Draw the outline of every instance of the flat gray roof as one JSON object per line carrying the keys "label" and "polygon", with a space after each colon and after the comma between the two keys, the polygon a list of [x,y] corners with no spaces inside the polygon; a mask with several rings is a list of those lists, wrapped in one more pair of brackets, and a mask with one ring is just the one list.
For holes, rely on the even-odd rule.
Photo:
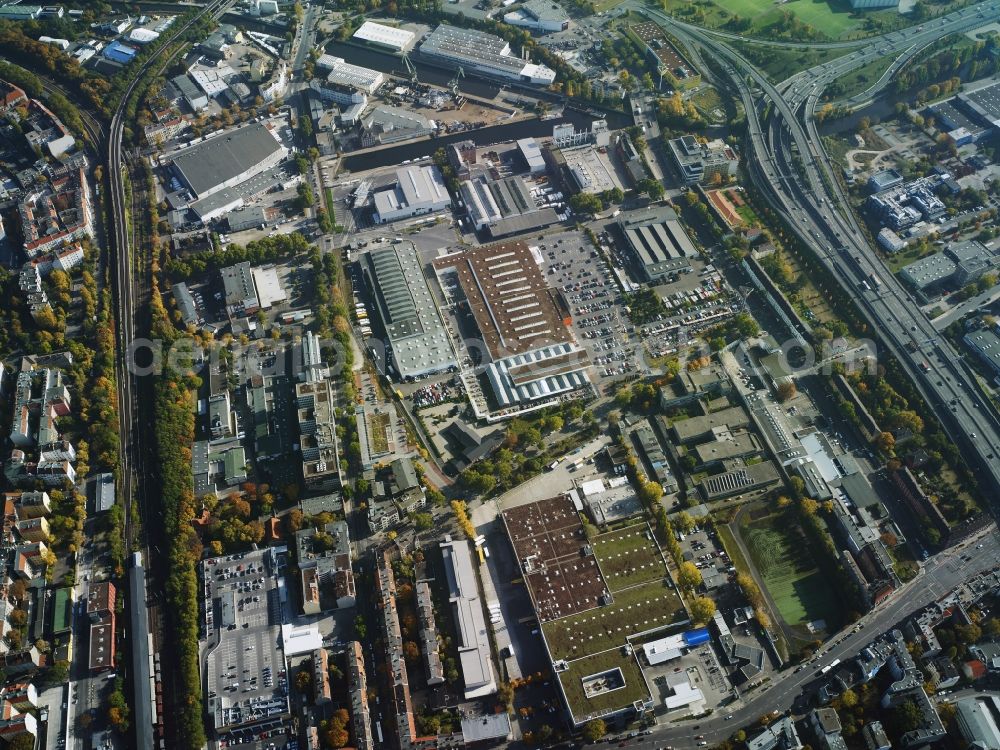
{"label": "flat gray roof", "polygon": [[500,37],[484,32],[441,24],[424,40],[420,47],[420,53],[455,60],[465,60],[506,70],[518,76],[528,62],[510,53],[510,44]]}
{"label": "flat gray roof", "polygon": [[218,186],[240,176],[284,148],[263,123],[252,123],[189,147],[175,155],[172,160],[174,167],[197,196],[209,192]]}
{"label": "flat gray roof", "polygon": [[981,329],[968,333],[964,338],[965,342],[983,359],[991,364],[995,369],[1000,370],[1000,338],[995,331],[988,329]]}
{"label": "flat gray roof", "polygon": [[732,428],[746,426],[749,422],[749,416],[742,406],[735,406],[706,415],[693,417],[676,421],[672,425],[678,441],[684,442],[702,435],[717,427],[728,427]]}
{"label": "flat gray roof", "polygon": [[902,268],[901,273],[914,285],[921,288],[933,285],[951,277],[957,269],[957,264],[943,251],[922,258]]}
{"label": "flat gray roof", "polygon": [[380,316],[392,346],[393,359],[400,376],[417,375],[445,369],[455,363],[447,334],[427,284],[414,245],[408,241],[374,249],[365,254],[366,272],[376,295]]}
{"label": "flat gray roof", "polygon": [[129,593],[128,600],[130,613],[132,669],[134,697],[133,708],[133,720],[136,729],[137,747],[141,750],[153,750],[154,744],[151,709],[152,696],[149,665],[150,658],[149,643],[146,635],[149,631],[148,614],[146,603],[146,585],[141,553],[136,552],[131,559],[128,571],[128,581]]}

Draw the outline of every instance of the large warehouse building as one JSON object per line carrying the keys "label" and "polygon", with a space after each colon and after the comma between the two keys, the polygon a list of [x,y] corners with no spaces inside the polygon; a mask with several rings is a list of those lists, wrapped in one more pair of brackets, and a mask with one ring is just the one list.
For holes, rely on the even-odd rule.
{"label": "large warehouse building", "polygon": [[568,29],[569,23],[569,16],[563,8],[550,0],[527,0],[520,7],[504,15],[504,21],[511,25],[527,28],[534,32],[543,33],[555,32]]}
{"label": "large warehouse building", "polygon": [[490,649],[489,632],[486,622],[468,541],[447,539],[440,546],[447,580],[449,601],[459,637],[457,647],[465,689],[464,697],[469,700],[494,694],[497,690]]}
{"label": "large warehouse building", "polygon": [[384,83],[385,77],[382,72],[347,63],[343,58],[323,54],[317,61],[316,65],[319,69],[328,71],[326,79],[328,83],[355,88],[370,96]]}
{"label": "large warehouse building", "polygon": [[415,34],[411,31],[366,20],[353,36],[354,39],[374,46],[392,50],[397,53],[410,48],[415,40]]}
{"label": "large warehouse building", "polygon": [[653,283],[663,283],[672,277],[691,271],[691,261],[699,256],[699,252],[678,220],[676,213],[668,207],[660,207],[644,213],[624,216],[619,219],[619,228],[632,254],[646,281]]}
{"label": "large warehouse building", "polygon": [[203,199],[225,189],[239,184],[279,164],[287,156],[288,151],[264,123],[253,123],[207,139],[172,155],[172,167],[178,177],[198,199]]}
{"label": "large warehouse building", "polygon": [[569,327],[570,313],[559,293],[548,286],[531,249],[523,241],[473,248],[437,259],[434,264],[439,274],[455,274],[465,298],[458,309],[473,316],[491,360],[484,372],[499,409],[523,409],[560,394],[591,387],[586,371],[590,364],[586,352],[575,343]]}
{"label": "large warehouse building", "polygon": [[556,210],[549,206],[539,207],[520,175],[496,180],[491,179],[486,175],[480,175],[461,184],[461,195],[466,204],[469,216],[477,231],[487,230],[495,239],[548,226],[558,221]]}
{"label": "large warehouse building", "polygon": [[375,299],[380,318],[385,329],[393,368],[401,379],[416,378],[443,371],[456,365],[454,354],[449,342],[447,333],[422,272],[415,246],[409,242],[398,242],[390,246],[384,245],[371,250],[362,257],[361,262],[367,284]]}
{"label": "large warehouse building", "polygon": [[424,40],[419,49],[421,57],[425,60],[452,68],[461,66],[466,73],[473,73],[487,77],[529,83],[549,85],[555,81],[556,73],[545,65],[532,63],[514,54],[508,42],[497,36],[488,33],[441,24]]}
{"label": "large warehouse building", "polygon": [[396,184],[388,189],[374,193],[375,214],[374,218],[377,223],[386,223],[446,209],[450,206],[450,196],[439,169],[434,165],[408,166],[396,171]]}

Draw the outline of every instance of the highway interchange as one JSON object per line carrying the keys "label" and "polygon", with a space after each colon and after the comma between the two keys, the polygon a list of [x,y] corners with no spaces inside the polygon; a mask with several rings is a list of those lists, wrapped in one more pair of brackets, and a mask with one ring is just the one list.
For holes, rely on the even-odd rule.
{"label": "highway interchange", "polygon": [[[720,64],[742,98],[747,115],[747,137],[744,156],[756,185],[805,242],[811,246],[847,293],[855,299],[884,345],[901,363],[989,489],[1000,493],[1000,461],[993,446],[1000,446],[1000,422],[952,347],[942,338],[876,254],[848,208],[846,197],[831,169],[812,117],[825,87],[834,80],[882,55],[896,54],[901,57],[863,97],[875,96],[901,64],[939,38],[980,26],[1000,16],[995,2],[966,8],[918,27],[859,42],[827,44],[856,50],[803,72],[775,87],[746,60],[722,42],[734,36],[682,24],[654,9],[641,6],[648,16],[672,25],[683,40],[710,53]],[[119,364],[122,488],[127,504],[135,494],[134,482],[142,472],[142,434],[137,417],[136,383],[128,363],[136,337],[136,280],[133,275],[125,202],[123,139],[125,105],[129,94],[155,61],[155,57],[142,66],[113,118],[108,135],[107,156],[111,186],[111,247],[114,255]],[[968,565],[958,565],[956,551],[948,551],[928,561],[915,582],[867,617],[868,629],[844,637],[826,656],[849,655],[883,629],[975,573]],[[721,716],[701,723],[696,731],[691,725],[662,727],[634,747],[696,747],[695,733],[717,741],[742,724],[772,709],[789,707],[813,671],[806,671],[766,686],[734,712],[734,723]],[[975,570],[992,568],[1000,559],[996,533],[984,537],[988,548],[975,558]],[[219,0],[204,7],[204,12],[217,13],[228,4]],[[801,174],[793,150],[793,144],[801,160]]]}
{"label": "highway interchange", "polygon": [[[904,63],[938,39],[985,25],[1000,16],[997,3],[990,2],[968,7],[919,26],[851,45],[857,50],[797,74],[776,86],[721,39],[733,37],[679,22],[656,9],[642,6],[643,13],[670,27],[695,56],[716,60],[742,101],[748,119],[743,157],[756,186],[797,235],[809,246],[859,308],[885,348],[899,361],[979,477],[986,495],[995,496],[1000,490],[1000,421],[956,351],[938,332],[879,257],[849,207],[848,200],[824,150],[814,116],[824,89],[833,81],[881,56],[899,56],[874,85],[847,104],[860,104],[881,92]],[[879,633],[981,571],[995,567],[1000,560],[996,530],[991,525],[971,563],[960,562],[955,547],[925,562],[921,575],[861,621],[868,627],[835,640],[823,660],[850,656]],[[657,728],[650,737],[628,743],[643,750],[669,746],[680,749],[723,740],[741,726],[772,710],[790,708],[804,685],[816,676],[812,668],[771,683],[730,713],[720,708],[713,719]]]}
{"label": "highway interchange", "polygon": [[989,401],[978,390],[978,384],[950,343],[940,336],[918,305],[881,260],[849,208],[846,195],[824,151],[813,115],[824,88],[831,82],[880,55],[897,54],[932,43],[936,39],[989,23],[1000,16],[996,2],[968,7],[911,30],[896,32],[872,40],[857,51],[800,73],[781,91],[742,57],[705,30],[674,21],[654,8],[645,10],[649,16],[672,25],[683,40],[712,53],[741,97],[747,114],[747,136],[743,153],[753,182],[793,230],[807,244],[856,303],[884,347],[899,361],[979,477],[986,493],[1000,494],[1000,459],[995,452],[1000,443],[1000,422]]}

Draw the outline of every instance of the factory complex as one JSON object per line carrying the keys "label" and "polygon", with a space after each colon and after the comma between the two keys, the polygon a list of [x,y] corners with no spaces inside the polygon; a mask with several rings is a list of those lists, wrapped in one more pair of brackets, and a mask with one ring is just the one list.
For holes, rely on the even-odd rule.
{"label": "factory complex", "polygon": [[549,85],[555,81],[556,72],[544,65],[532,63],[514,54],[509,43],[497,36],[480,31],[441,24],[420,44],[419,51],[421,59],[450,68],[461,66],[467,73],[474,73],[487,77],[526,83]]}

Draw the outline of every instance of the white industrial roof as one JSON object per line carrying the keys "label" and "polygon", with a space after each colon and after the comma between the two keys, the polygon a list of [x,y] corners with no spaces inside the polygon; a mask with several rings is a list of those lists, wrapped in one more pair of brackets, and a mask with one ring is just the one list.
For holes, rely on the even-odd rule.
{"label": "white industrial roof", "polygon": [[260,307],[265,310],[277,303],[287,301],[287,296],[281,285],[276,268],[271,267],[267,268],[252,268],[252,274],[257,288]]}
{"label": "white industrial roof", "polygon": [[685,645],[683,634],[677,634],[643,644],[643,650],[650,665],[657,665],[681,656],[681,650]]}
{"label": "white industrial roof", "polygon": [[365,21],[361,27],[353,34],[354,38],[400,49],[404,49],[413,42],[415,35],[412,31],[380,24],[370,21]]}
{"label": "white industrial roof", "polygon": [[381,85],[384,80],[384,74],[378,71],[347,63],[343,58],[331,57],[325,62],[330,71],[327,77],[328,82],[354,86],[369,92]]}
{"label": "white industrial roof", "polygon": [[465,695],[467,699],[489,695],[497,691],[490,656],[490,644],[468,541],[463,540],[449,541],[440,544],[444,560],[449,592],[449,600],[454,608],[461,642],[458,646],[460,662],[465,683]]}
{"label": "white industrial roof", "polygon": [[226,90],[228,86],[217,71],[205,70],[192,70],[188,73],[198,86],[204,91],[206,95],[212,98],[216,97]]}
{"label": "white industrial roof", "polygon": [[704,696],[701,690],[692,686],[689,682],[684,682],[673,686],[675,693],[664,700],[664,704],[668,711],[673,709],[691,705],[693,703],[704,700]]}
{"label": "white industrial roof", "polygon": [[129,40],[141,44],[145,44],[153,41],[159,37],[160,34],[150,29],[142,28],[136,28],[131,31],[128,36]]}
{"label": "white industrial roof", "polygon": [[314,651],[323,647],[323,641],[317,625],[313,624],[297,627],[290,624],[282,624],[281,629],[283,648],[286,656],[293,656]]}

